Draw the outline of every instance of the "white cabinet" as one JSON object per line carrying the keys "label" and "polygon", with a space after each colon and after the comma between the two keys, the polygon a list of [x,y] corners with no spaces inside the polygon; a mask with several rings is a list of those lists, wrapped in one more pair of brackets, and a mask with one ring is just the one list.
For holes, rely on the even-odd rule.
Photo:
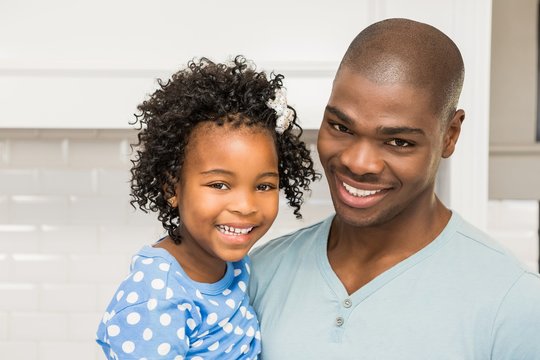
{"label": "white cabinet", "polygon": [[284,74],[290,102],[298,111],[301,123],[305,129],[317,129],[330,91],[335,70],[349,43],[360,30],[372,22],[389,17],[406,17],[429,23],[441,29],[457,42],[465,58],[466,76],[461,104],[468,116],[455,155],[443,163],[438,192],[448,205],[457,210],[480,227],[484,227],[487,202],[487,185],[491,0],[351,0],[317,1],[313,0],[233,1],[211,0],[190,1],[180,0],[95,0],[91,1],[63,0],[3,0],[0,4],[0,128],[128,128],[138,103],[154,90],[156,77],[166,78],[192,57],[208,56],[220,61],[234,54],[242,54],[252,59],[262,68]]}
{"label": "white cabinet", "polygon": [[[475,30],[476,18],[481,15],[465,0],[446,1],[414,0],[297,1],[277,0],[269,2],[242,0],[229,1],[203,0],[198,2],[173,0],[144,1],[140,0],[106,0],[84,1],[60,0],[11,0],[0,2],[0,101],[2,105],[0,128],[127,128],[139,102],[156,87],[155,78],[166,78],[193,57],[207,56],[216,60],[223,60],[235,54],[242,54],[252,59],[263,69],[283,73],[291,104],[296,106],[303,126],[307,128],[317,128],[330,91],[332,79],[340,59],[349,43],[359,30],[374,21],[388,17],[408,17],[436,25],[455,39],[465,52],[478,46],[481,39],[470,35]],[[465,58],[467,63],[474,64],[479,60],[474,53]],[[489,26],[489,14],[486,13],[479,26]]]}

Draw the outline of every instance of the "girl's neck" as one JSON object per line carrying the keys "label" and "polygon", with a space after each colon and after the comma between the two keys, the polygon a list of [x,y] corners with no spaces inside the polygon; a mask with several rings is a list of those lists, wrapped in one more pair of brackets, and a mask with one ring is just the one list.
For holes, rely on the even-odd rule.
{"label": "girl's neck", "polygon": [[155,247],[162,248],[168,251],[176,260],[181,266],[184,271],[189,277],[193,281],[204,283],[215,283],[222,279],[225,274],[227,267],[226,262],[220,259],[216,259],[211,261],[207,259],[207,257],[198,256],[196,249],[184,245],[183,243],[177,244],[169,236],[153,246]]}

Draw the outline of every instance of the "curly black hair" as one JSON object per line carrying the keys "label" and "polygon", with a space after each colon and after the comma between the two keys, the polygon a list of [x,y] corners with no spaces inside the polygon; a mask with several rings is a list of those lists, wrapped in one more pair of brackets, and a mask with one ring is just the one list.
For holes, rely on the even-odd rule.
{"label": "curly black hair", "polygon": [[138,143],[130,145],[135,152],[131,170],[131,205],[139,208],[145,212],[152,211],[158,212],[158,218],[175,243],[180,243],[181,239],[175,230],[181,222],[177,208],[170,205],[167,200],[174,195],[174,189],[180,178],[185,155],[185,149],[193,129],[200,123],[210,121],[220,125],[227,123],[245,126],[255,126],[267,129],[274,139],[278,155],[279,166],[279,187],[284,193],[297,218],[301,218],[300,209],[303,202],[303,191],[309,191],[309,184],[321,177],[314,169],[310,153],[304,142],[300,140],[302,129],[297,123],[296,111],[292,107],[288,106],[294,113],[293,123],[280,135],[275,132],[277,113],[266,105],[267,101],[275,98],[277,89],[282,88],[283,75],[271,73],[268,78],[265,72],[257,72],[253,63],[242,56],[236,56],[230,64],[215,63],[206,58],[188,61],[187,67],[177,72],[167,81],[158,80],[159,88],[137,107],[140,113],[135,115],[135,119],[132,125],[136,125],[138,130]]}

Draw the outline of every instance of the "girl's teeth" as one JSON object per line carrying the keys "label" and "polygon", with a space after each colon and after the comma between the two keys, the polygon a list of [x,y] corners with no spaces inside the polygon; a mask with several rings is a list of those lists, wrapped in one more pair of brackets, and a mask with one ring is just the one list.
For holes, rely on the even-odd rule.
{"label": "girl's teeth", "polygon": [[352,195],[358,197],[364,197],[372,195],[377,193],[381,191],[382,190],[363,190],[355,188],[345,183],[343,183],[343,185],[347,192]]}
{"label": "girl's teeth", "polygon": [[218,228],[221,232],[227,235],[244,235],[249,233],[253,228],[254,227],[244,228],[236,228],[225,225],[219,225]]}

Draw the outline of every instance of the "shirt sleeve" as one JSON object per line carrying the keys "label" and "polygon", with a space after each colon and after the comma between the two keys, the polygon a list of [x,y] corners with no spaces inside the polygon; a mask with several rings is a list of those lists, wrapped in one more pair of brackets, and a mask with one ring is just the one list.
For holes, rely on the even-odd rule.
{"label": "shirt sleeve", "polygon": [[500,306],[495,323],[493,335],[493,343],[492,360],[540,360],[540,279],[536,274],[525,272],[508,292]]}
{"label": "shirt sleeve", "polygon": [[113,315],[106,323],[106,336],[101,345],[109,359],[139,359],[143,358],[152,359],[162,358],[167,359],[172,359],[180,355],[185,357],[190,345],[189,338],[186,334],[186,326],[192,326],[195,320],[191,316],[190,312],[185,309],[167,301],[151,299],[149,301],[132,305]]}

